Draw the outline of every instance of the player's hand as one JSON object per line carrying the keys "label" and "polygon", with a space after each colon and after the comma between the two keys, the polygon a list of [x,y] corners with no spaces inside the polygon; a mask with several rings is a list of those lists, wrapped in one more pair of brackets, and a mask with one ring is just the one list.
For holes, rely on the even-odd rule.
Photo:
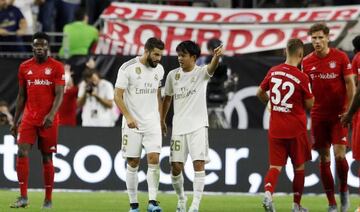
{"label": "player's hand", "polygon": [[50,114],[47,114],[44,119],[42,125],[44,128],[50,128],[52,126],[54,118],[54,115]]}
{"label": "player's hand", "polygon": [[214,49],[214,51],[213,55],[217,57],[219,57],[223,55],[223,50],[224,52],[223,45],[224,44],[220,44],[220,46],[218,46],[218,47]]}
{"label": "player's hand", "polygon": [[12,126],[11,124],[10,130],[11,134],[16,138],[17,138],[18,128],[19,127],[15,124],[13,124]]}
{"label": "player's hand", "polygon": [[166,136],[167,134],[167,126],[165,121],[162,121],[161,124],[161,128],[163,136]]}
{"label": "player's hand", "polygon": [[134,128],[138,129],[138,125],[136,121],[133,117],[129,116],[131,117],[126,118],[127,124],[128,127],[132,129]]}
{"label": "player's hand", "polygon": [[345,127],[347,127],[351,124],[352,120],[352,115],[347,112],[344,113],[340,115],[339,116],[341,124]]}

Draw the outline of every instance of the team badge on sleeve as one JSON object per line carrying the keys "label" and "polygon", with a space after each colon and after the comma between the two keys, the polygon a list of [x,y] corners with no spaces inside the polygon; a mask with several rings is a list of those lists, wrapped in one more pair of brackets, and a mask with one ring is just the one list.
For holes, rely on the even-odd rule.
{"label": "team badge on sleeve", "polygon": [[141,73],[141,68],[140,67],[137,67],[136,66],[135,71],[139,76]]}

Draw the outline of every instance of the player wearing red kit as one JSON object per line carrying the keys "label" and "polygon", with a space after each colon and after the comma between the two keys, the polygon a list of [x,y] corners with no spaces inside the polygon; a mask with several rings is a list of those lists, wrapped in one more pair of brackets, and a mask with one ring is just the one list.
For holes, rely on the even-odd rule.
{"label": "player wearing red kit", "polygon": [[[258,98],[265,104],[270,100],[271,111],[269,133],[269,156],[270,166],[264,181],[265,189],[265,195],[263,205],[266,211],[276,211],[272,199],[272,195],[275,189],[280,172],[282,168],[286,163],[288,155],[290,157],[294,168],[293,190],[294,194],[293,205],[293,211],[299,211],[304,212],[308,210],[303,208],[300,203],[304,185],[304,174],[305,162],[311,159],[311,145],[308,140],[307,136],[306,121],[306,113],[305,109],[310,109],[314,103],[314,99],[311,91],[308,77],[297,68],[303,57],[303,44],[301,40],[297,39],[290,39],[287,44],[286,53],[286,62],[270,69],[260,86],[257,93]],[[268,95],[265,91],[270,91]]]}
{"label": "player wearing red kit", "polygon": [[[17,138],[18,150],[16,164],[16,168],[20,189],[20,196],[10,207],[14,208],[27,207],[29,203],[27,197],[27,193],[29,170],[29,160],[28,158],[29,152],[36,140],[42,155],[43,173],[45,189],[45,196],[43,208],[52,208],[51,199],[54,180],[54,167],[52,161],[52,154],[56,151],[58,131],[58,118],[57,111],[61,103],[63,97],[65,80],[63,64],[48,56],[48,49],[49,35],[39,32],[34,34],[32,41],[33,58],[27,60],[20,65],[18,74],[19,86],[16,109],[14,120],[14,125],[10,127],[12,134]],[[20,125],[19,123],[20,113],[23,113]]]}
{"label": "player wearing red kit", "polygon": [[[353,39],[352,43],[353,43],[355,55],[352,61],[352,68],[354,73],[357,73],[357,80],[358,80],[356,93],[355,94],[354,99],[347,113],[346,113],[342,116],[341,121],[345,126],[351,123],[352,118],[354,117],[353,121],[352,140],[352,149],[353,157],[356,161],[360,161],[360,113],[358,110],[360,106],[360,82],[359,84],[360,76],[360,34]],[[360,204],[358,208],[357,208],[356,212],[360,212]],[[360,168],[358,171],[358,176],[360,180]],[[360,190],[359,188],[359,192],[360,194]]]}
{"label": "player wearing red kit", "polygon": [[347,211],[349,204],[349,194],[347,184],[347,175],[349,167],[345,157],[347,142],[347,128],[342,127],[339,116],[345,112],[348,106],[352,101],[355,89],[354,77],[349,59],[345,53],[337,49],[329,48],[329,29],[324,23],[318,23],[311,26],[309,33],[314,51],[304,58],[302,66],[304,72],[309,76],[315,98],[315,102],[311,112],[312,128],[312,136],[314,140],[313,148],[318,151],[320,158],[320,175],[323,186],[327,196],[329,205],[328,211],[337,211],[337,206],[334,194],[334,180],[331,173],[330,164],[330,147],[333,145],[336,164],[337,176],[339,177],[340,187],[341,211]]}

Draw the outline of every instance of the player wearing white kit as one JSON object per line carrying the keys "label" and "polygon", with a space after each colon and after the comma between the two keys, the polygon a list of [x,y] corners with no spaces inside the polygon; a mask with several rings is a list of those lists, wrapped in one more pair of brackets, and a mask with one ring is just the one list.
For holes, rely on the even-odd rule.
{"label": "player wearing white kit", "polygon": [[190,154],[195,172],[193,184],[193,201],[189,209],[189,212],[199,211],[200,202],[204,188],[205,174],[204,163],[209,161],[208,154],[208,148],[209,150],[207,129],[208,125],[208,119],[206,101],[206,87],[209,79],[213,75],[223,51],[221,45],[214,50],[214,55],[210,64],[202,67],[196,66],[195,62],[200,55],[200,49],[198,45],[192,41],[183,41],[176,47],[180,67],[169,72],[165,85],[165,97],[163,101],[162,115],[161,120],[163,132],[166,133],[167,129],[165,121],[172,99],[174,99],[174,110],[173,125],[171,143],[171,152],[170,157],[172,178],[172,184],[178,196],[178,203],[176,211],[182,212],[186,210],[186,198],[184,192],[182,171],[188,155]]}
{"label": "player wearing white kit", "polygon": [[149,38],[145,44],[145,51],[143,55],[132,59],[122,65],[119,70],[115,86],[115,102],[123,114],[122,129],[122,150],[123,157],[127,159],[126,184],[130,202],[130,212],[135,212],[139,211],[139,204],[137,196],[138,180],[138,171],[141,153],[143,146],[147,154],[148,169],[147,174],[147,178],[149,198],[149,202],[147,212],[158,212],[162,211],[156,200],[159,183],[159,155],[161,150],[162,142],[160,119],[160,114],[161,98],[159,88],[164,75],[164,70],[161,64],[159,64],[164,48],[164,44],[159,38]]}

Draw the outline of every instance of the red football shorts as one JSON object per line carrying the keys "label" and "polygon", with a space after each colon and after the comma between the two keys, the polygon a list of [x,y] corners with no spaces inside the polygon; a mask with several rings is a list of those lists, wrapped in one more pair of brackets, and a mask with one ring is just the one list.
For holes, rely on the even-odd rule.
{"label": "red football shorts", "polygon": [[312,128],[311,128],[313,144],[313,148],[316,149],[330,148],[331,144],[335,144],[348,145],[348,130],[347,128],[342,126],[339,119],[332,121],[324,121],[312,120]]}
{"label": "red football shorts", "polygon": [[49,128],[45,128],[41,126],[37,126],[32,124],[31,123],[26,121],[22,121],[19,128],[18,134],[17,141],[19,144],[23,143],[34,144],[37,139],[38,143],[38,148],[43,152],[48,153],[52,153],[57,151],[58,126],[58,123],[53,123],[53,125]]}
{"label": "red football shorts", "polygon": [[353,158],[358,161],[360,161],[360,112],[357,112],[354,116],[353,122],[352,139],[352,150]]}
{"label": "red football shorts", "polygon": [[269,157],[270,165],[281,166],[286,165],[288,155],[290,157],[293,165],[297,166],[302,164],[307,161],[311,160],[311,145],[308,139],[306,131],[295,138],[274,138],[269,136]]}

